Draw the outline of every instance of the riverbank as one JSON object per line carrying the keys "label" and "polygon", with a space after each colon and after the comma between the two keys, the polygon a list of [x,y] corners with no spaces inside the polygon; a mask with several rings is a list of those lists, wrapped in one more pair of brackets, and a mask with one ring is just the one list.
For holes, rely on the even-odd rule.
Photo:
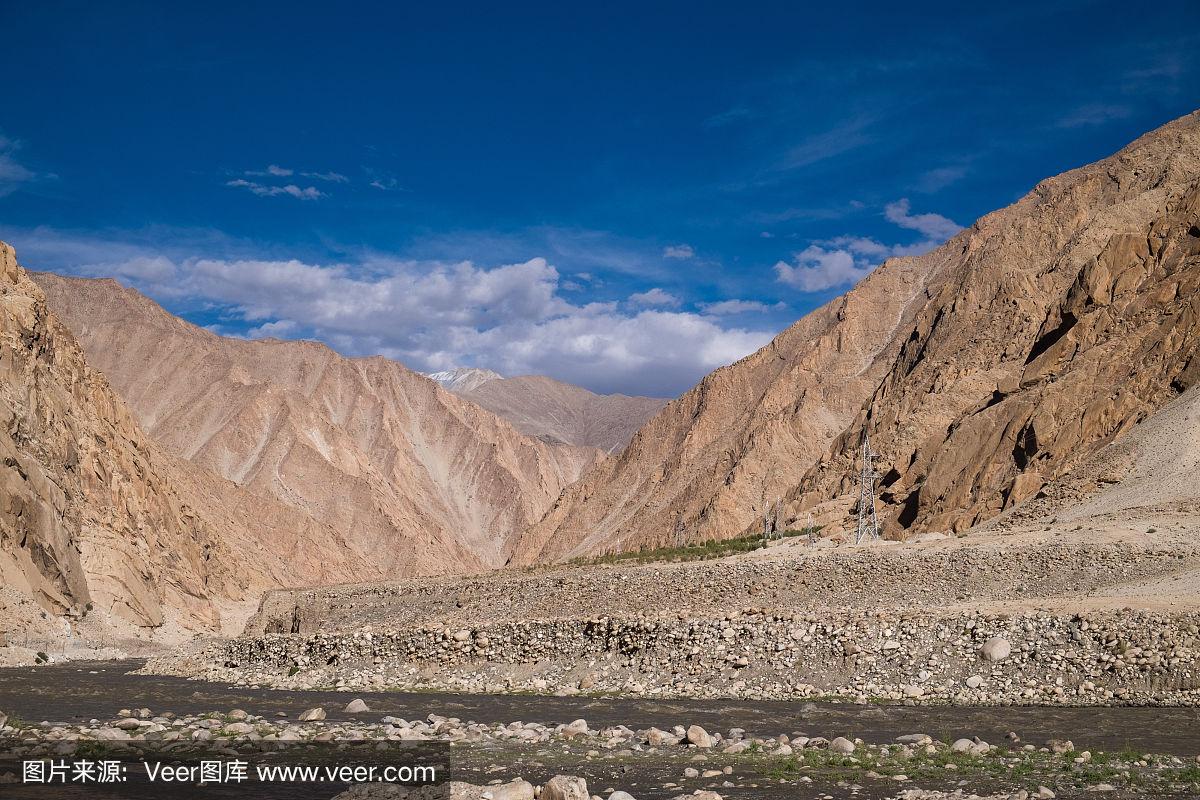
{"label": "riverbank", "polygon": [[[943,739],[917,730],[877,744],[849,732],[821,734],[810,728],[757,736],[738,726],[718,731],[696,723],[644,728],[621,724],[595,724],[582,717],[564,722],[518,721],[483,723],[435,712],[412,719],[382,713],[360,697],[344,704],[321,704],[298,713],[266,715],[237,707],[189,715],[147,708],[121,709],[109,717],[70,724],[40,724],[0,714],[0,744],[8,756],[26,757],[49,751],[61,758],[116,744],[126,752],[168,752],[182,757],[189,752],[245,752],[253,760],[287,747],[352,742],[379,753],[392,744],[443,743],[452,748],[449,762],[462,798],[486,796],[533,800],[533,785],[570,782],[575,793],[562,796],[583,800],[597,793],[610,799],[697,797],[710,800],[732,797],[762,798],[851,796],[865,798],[963,796],[971,792],[1006,798],[1090,797],[1101,791],[1108,797],[1193,797],[1200,788],[1200,760],[1138,751],[1111,752],[1085,750],[1066,740],[1025,741],[1015,731],[992,743],[977,735]],[[398,796],[388,791],[359,789],[341,797]],[[436,708],[439,698],[430,695],[425,701]]]}
{"label": "riverbank", "polygon": [[1195,705],[1200,703],[1200,612],[1162,613],[1130,610],[1082,614],[940,615],[920,612],[870,612],[790,614],[755,611],[711,617],[596,617],[580,620],[535,620],[466,627],[429,624],[398,630],[361,630],[307,635],[273,634],[207,643],[150,659],[146,671],[219,682],[290,689],[337,688],[503,693],[508,692],[686,698],[800,699],[830,698],[856,702],[887,701],[964,705]]}

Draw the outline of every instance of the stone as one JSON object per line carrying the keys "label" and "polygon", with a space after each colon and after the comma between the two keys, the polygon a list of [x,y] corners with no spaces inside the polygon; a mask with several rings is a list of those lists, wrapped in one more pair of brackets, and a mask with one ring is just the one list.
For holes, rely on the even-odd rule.
{"label": "stone", "polygon": [[543,787],[540,796],[540,800],[590,800],[590,796],[585,779],[581,777],[573,776],[557,775],[549,780]]}
{"label": "stone", "polygon": [[951,751],[957,753],[970,753],[975,747],[975,743],[973,740],[965,738],[960,738],[952,743],[951,747]]}
{"label": "stone", "polygon": [[588,724],[583,718],[574,720],[574,721],[562,727],[560,734],[563,738],[572,738],[582,735],[586,735],[589,729]]}
{"label": "stone", "polygon": [[854,742],[844,737],[837,737],[828,744],[831,751],[843,754],[850,754],[855,751],[856,747]]}
{"label": "stone", "polygon": [[909,734],[896,737],[895,741],[901,744],[916,745],[923,745],[933,742],[932,737],[926,734],[920,733],[916,734]]}
{"label": "stone", "polygon": [[972,689],[977,689],[983,684],[984,680],[981,675],[972,675],[966,679],[965,684]]}
{"label": "stone", "polygon": [[709,733],[702,727],[698,725],[691,725],[687,730],[686,735],[687,741],[699,748],[710,748],[713,744],[713,740]]}
{"label": "stone", "polygon": [[234,722],[225,727],[225,733],[233,735],[244,735],[254,732],[254,727],[248,723],[242,722]]}
{"label": "stone", "polygon": [[647,733],[647,740],[650,745],[654,747],[664,747],[677,745],[680,740],[678,737],[652,726]]}
{"label": "stone", "polygon": [[298,720],[302,722],[311,721],[318,721],[323,720],[327,717],[324,708],[316,707],[303,712],[298,716]]}
{"label": "stone", "polygon": [[492,800],[534,800],[536,794],[534,785],[524,780],[519,778],[508,783],[495,786],[490,786],[486,788],[492,795]]}
{"label": "stone", "polygon": [[353,714],[367,712],[369,708],[363,699],[356,698],[346,705],[343,712]]}
{"label": "stone", "polygon": [[998,662],[1008,658],[1011,653],[1011,646],[1007,639],[998,636],[990,639],[982,646],[980,653],[983,659],[990,662]]}
{"label": "stone", "polygon": [[903,693],[906,698],[918,698],[924,695],[924,690],[922,687],[915,685],[907,685],[903,687]]}
{"label": "stone", "polygon": [[633,796],[626,792],[618,790],[611,793],[607,800],[636,800]]}
{"label": "stone", "polygon": [[4,729],[7,724],[8,716],[0,711],[0,729]]}
{"label": "stone", "polygon": [[1035,797],[1039,800],[1054,800],[1056,796],[1055,792],[1045,786],[1039,786]]}

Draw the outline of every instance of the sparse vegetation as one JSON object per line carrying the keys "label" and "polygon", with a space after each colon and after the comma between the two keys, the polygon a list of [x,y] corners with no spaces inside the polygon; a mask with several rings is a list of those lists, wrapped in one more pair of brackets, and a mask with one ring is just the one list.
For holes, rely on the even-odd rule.
{"label": "sparse vegetation", "polygon": [[[721,540],[713,540],[675,547],[665,547],[635,550],[592,557],[572,559],[568,564],[577,565],[687,561],[712,559],[762,549],[771,541],[809,535],[809,528],[787,530],[775,533],[773,539],[765,539],[761,534],[756,534]],[[813,534],[821,531],[821,526],[813,526]]]}

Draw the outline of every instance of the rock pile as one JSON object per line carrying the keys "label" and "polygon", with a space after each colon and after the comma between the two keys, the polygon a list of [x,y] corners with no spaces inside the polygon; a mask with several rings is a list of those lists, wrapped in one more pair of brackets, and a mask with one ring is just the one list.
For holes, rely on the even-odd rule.
{"label": "rock pile", "polygon": [[667,619],[598,617],[584,620],[535,620],[469,628],[431,624],[401,630],[251,637],[210,644],[200,650],[152,660],[146,670],[226,682],[293,688],[401,687],[485,692],[520,691],[567,694],[616,692],[642,696],[784,698],[832,696],[860,700],[875,698],[915,702],[1058,704],[1148,703],[1191,704],[1200,699],[1200,613],[1121,612],[1066,616],[1047,614],[937,616],[925,613],[790,614],[758,612],[701,618]]}

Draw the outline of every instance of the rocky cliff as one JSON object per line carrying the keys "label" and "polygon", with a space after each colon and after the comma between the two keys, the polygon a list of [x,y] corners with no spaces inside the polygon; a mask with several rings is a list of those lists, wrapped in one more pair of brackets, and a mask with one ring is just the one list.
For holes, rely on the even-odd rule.
{"label": "rocky cliff", "polygon": [[[217,336],[173,316],[147,298],[112,281],[77,279],[41,273],[34,276],[98,369],[102,370],[151,436],[171,452],[229,480],[256,497],[271,499],[331,530],[374,569],[389,575],[436,574],[478,570],[500,565],[511,555],[516,534],[541,517],[561,491],[600,453],[593,449],[551,445],[520,434],[507,422],[445,390],[431,380],[385,358],[348,359],[315,342],[270,340],[246,341]],[[347,573],[342,582],[368,578],[360,573]]]}
{"label": "rocky cliff", "polygon": [[994,212],[928,255],[887,261],[847,294],[800,320],[758,353],[714,373],[643,426],[621,457],[601,464],[563,495],[547,517],[528,531],[513,560],[526,563],[618,549],[727,537],[756,528],[775,499],[784,497],[784,525],[815,507],[824,519],[840,524],[853,490],[857,453],[866,431],[883,457],[882,501],[890,536],[913,530],[966,528],[1035,493],[1045,483],[1159,408],[1197,380],[1200,220],[1197,216],[1197,182],[1200,178],[1200,111],[1158,129],[1101,162],[1048,179],[1011,207]]}
{"label": "rocky cliff", "polygon": [[189,626],[215,628],[220,623],[216,599],[239,598],[252,578],[212,525],[175,490],[171,463],[143,433],[101,375],[89,367],[74,338],[49,310],[42,293],[17,264],[13,249],[0,242],[0,448],[4,462],[0,474],[0,581],[6,589],[33,598],[45,611],[78,618],[96,610],[137,626],[157,627],[170,616]]}

